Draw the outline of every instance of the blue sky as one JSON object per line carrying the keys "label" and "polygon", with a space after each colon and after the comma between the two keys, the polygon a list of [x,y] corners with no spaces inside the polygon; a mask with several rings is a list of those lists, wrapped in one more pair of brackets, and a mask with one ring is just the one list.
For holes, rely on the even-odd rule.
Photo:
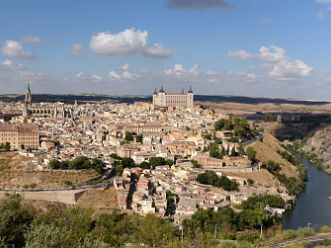
{"label": "blue sky", "polygon": [[331,6],[331,0],[174,0],[100,0],[96,1],[34,0],[2,0],[0,4],[0,93],[23,93],[28,82],[34,92],[47,93],[98,93],[122,95],[127,94],[151,94],[155,88],[163,84],[166,90],[173,91],[186,89],[191,85],[197,94],[234,95],[331,100]]}

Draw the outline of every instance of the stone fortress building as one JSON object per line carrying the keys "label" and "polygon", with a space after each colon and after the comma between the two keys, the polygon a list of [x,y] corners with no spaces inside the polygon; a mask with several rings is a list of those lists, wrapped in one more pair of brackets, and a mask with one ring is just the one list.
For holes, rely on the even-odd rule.
{"label": "stone fortress building", "polygon": [[161,88],[157,93],[156,88],[153,94],[153,103],[154,109],[162,108],[166,108],[193,110],[194,104],[194,96],[191,86],[186,94],[183,89],[181,93],[166,93],[162,85]]}

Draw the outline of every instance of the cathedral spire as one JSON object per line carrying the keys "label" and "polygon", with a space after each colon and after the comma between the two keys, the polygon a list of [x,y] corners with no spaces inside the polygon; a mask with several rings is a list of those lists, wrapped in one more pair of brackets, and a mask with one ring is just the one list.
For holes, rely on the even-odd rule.
{"label": "cathedral spire", "polygon": [[30,107],[32,104],[32,95],[30,87],[30,84],[28,84],[27,89],[25,96],[25,100],[24,101],[26,105]]}
{"label": "cathedral spire", "polygon": [[191,85],[190,86],[188,93],[193,93],[193,91]]}
{"label": "cathedral spire", "polygon": [[161,88],[159,92],[161,93],[165,93],[164,88],[163,90],[163,85],[161,85]]}

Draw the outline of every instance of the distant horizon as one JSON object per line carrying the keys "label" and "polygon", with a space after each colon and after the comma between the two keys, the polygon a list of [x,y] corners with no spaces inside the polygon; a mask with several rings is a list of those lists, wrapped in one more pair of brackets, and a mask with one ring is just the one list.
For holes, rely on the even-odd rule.
{"label": "distant horizon", "polygon": [[[276,100],[282,100],[287,101],[302,102],[323,103],[331,103],[331,101],[325,100],[304,99],[302,98],[290,98],[272,97],[256,96],[234,95],[225,95],[199,94],[194,94],[194,96],[201,97],[214,97],[235,98],[242,98],[255,99]],[[44,95],[61,96],[94,96],[115,97],[120,97],[118,98],[125,97],[133,98],[137,97],[150,98],[154,95],[152,94],[121,94],[89,93],[85,92],[79,93],[40,93],[42,92],[34,93],[32,90],[32,98],[34,94],[35,95],[40,96]],[[24,96],[25,92],[23,93],[10,93],[0,94],[0,97],[19,96]]]}

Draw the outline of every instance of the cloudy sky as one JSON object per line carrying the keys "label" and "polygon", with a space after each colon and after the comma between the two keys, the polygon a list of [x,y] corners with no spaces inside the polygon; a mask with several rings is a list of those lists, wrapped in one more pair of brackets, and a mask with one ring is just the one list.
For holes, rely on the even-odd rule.
{"label": "cloudy sky", "polygon": [[0,93],[20,93],[25,91],[26,85],[30,83],[33,92],[44,93],[100,93],[116,95],[133,94],[150,94],[163,83],[165,90],[180,91],[191,86],[197,94],[220,95],[234,95],[331,100],[331,0],[138,0],[82,0],[78,1],[58,0],[1,0],[0,8]]}

